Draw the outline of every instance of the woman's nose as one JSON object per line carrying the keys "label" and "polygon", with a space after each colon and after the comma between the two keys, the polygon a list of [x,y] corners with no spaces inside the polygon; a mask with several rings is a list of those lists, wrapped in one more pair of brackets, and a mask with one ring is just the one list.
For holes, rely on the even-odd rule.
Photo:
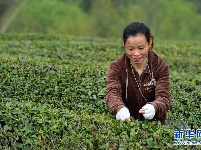
{"label": "woman's nose", "polygon": [[134,50],[132,55],[135,56],[141,55],[140,54],[138,50]]}

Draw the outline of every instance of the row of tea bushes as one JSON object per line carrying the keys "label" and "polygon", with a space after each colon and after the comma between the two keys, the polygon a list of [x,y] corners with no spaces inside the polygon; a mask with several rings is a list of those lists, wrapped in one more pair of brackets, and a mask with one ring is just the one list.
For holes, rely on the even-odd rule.
{"label": "row of tea bushes", "polygon": [[[172,104],[171,109],[168,114],[169,126],[163,126],[157,122],[141,122],[134,120],[130,123],[118,121],[110,113],[105,103],[106,82],[106,73],[109,62],[115,59],[124,52],[118,41],[101,39],[79,38],[64,36],[30,35],[0,35],[0,80],[1,78],[0,87],[0,149],[95,149],[185,149],[194,148],[199,149],[199,146],[174,146],[174,128],[186,127],[180,123],[185,122],[188,127],[194,129],[199,129],[201,126],[201,106],[200,102],[201,98],[201,86],[200,65],[192,65],[200,62],[200,52],[199,44],[195,42],[191,44],[182,42],[177,42],[167,45],[163,43],[156,45],[155,51],[161,54],[170,65],[171,73],[170,77],[171,83],[171,87],[170,91],[172,99]],[[192,52],[186,51],[190,46],[197,54],[193,56]],[[189,63],[187,67],[185,62]]]}
{"label": "row of tea bushes", "polygon": [[[30,59],[51,64],[74,65],[89,64],[100,64],[106,66],[105,64],[107,64],[113,60],[115,60],[124,52],[120,39],[102,39],[78,37],[66,36],[60,36],[33,34],[21,35],[9,34],[7,35],[0,35],[0,48],[1,56],[11,56],[16,57],[22,60]],[[166,42],[161,42],[155,43],[153,50],[162,56],[168,63],[172,71],[184,72],[193,75],[201,73],[201,55],[200,51],[201,43],[197,41],[183,41],[179,42],[171,41]]]}

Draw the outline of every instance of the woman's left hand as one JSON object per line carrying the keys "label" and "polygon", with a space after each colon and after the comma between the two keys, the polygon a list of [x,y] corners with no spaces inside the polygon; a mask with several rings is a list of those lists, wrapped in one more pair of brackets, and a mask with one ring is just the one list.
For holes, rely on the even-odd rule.
{"label": "woman's left hand", "polygon": [[139,113],[142,113],[145,119],[153,119],[153,118],[155,115],[155,110],[154,106],[150,104],[146,104],[146,105],[142,107],[139,111]]}

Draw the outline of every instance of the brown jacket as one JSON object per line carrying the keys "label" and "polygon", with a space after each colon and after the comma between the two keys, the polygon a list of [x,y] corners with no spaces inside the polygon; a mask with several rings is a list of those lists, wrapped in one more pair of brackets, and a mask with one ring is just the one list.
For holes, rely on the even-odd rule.
{"label": "brown jacket", "polygon": [[[130,60],[124,53],[120,58],[115,61],[111,62],[111,63],[107,72],[107,78],[108,82],[107,87],[106,102],[112,114],[116,114],[121,108],[126,106],[128,108],[131,115],[134,119],[140,120],[144,120],[143,114],[139,114],[139,110],[147,103],[140,93],[133,74],[131,69]],[[170,87],[169,78],[169,67],[165,61],[158,55],[151,50],[148,55],[148,62],[151,73],[153,72],[154,78],[156,81],[156,87],[148,85],[151,79],[151,76],[148,67],[146,67],[140,77],[139,77],[138,73],[134,70],[135,75],[138,82],[140,86],[142,93],[147,100],[153,105],[156,111],[155,117],[151,120],[159,120],[162,124],[166,124],[166,115],[167,111],[170,107],[170,102],[169,85]]]}

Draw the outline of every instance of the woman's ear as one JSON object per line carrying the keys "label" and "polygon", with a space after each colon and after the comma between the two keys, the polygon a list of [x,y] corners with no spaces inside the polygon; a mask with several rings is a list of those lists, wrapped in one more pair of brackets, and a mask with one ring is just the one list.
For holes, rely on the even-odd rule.
{"label": "woman's ear", "polygon": [[122,45],[124,49],[125,47],[125,45],[123,40],[122,39]]}
{"label": "woman's ear", "polygon": [[150,37],[149,44],[149,49],[151,50],[153,47],[153,37]]}

